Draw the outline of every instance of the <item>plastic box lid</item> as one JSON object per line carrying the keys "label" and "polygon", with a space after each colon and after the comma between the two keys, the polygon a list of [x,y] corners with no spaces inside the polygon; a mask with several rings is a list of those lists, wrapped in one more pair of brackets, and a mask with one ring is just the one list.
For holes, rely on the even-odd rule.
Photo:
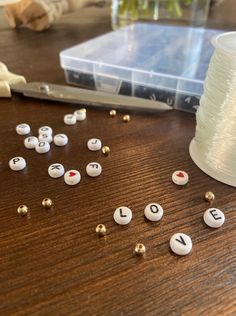
{"label": "plastic box lid", "polygon": [[[210,58],[213,52],[213,48],[210,43],[210,39],[221,31],[211,29],[197,28],[182,26],[174,26],[146,23],[137,23],[127,27],[111,32],[81,44],[65,50],[60,53],[60,58],[61,66],[67,71],[77,71],[90,74],[94,77],[95,85],[97,90],[115,93],[119,93],[120,87],[122,82],[130,82],[133,86],[140,85],[144,87],[172,91],[176,93],[183,93],[187,95],[193,95],[200,96],[203,91],[203,82],[205,78]],[[181,107],[181,104],[174,106]]]}

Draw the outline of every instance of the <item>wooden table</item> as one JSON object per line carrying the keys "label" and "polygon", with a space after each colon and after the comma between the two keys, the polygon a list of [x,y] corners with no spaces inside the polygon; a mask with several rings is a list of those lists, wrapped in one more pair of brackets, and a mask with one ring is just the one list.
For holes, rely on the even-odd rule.
{"label": "wooden table", "polygon": [[[130,124],[122,123],[122,113],[111,119],[107,111],[87,110],[87,120],[74,126],[64,126],[63,115],[74,111],[78,106],[53,103],[15,97],[11,100],[0,100],[1,147],[0,172],[1,181],[0,218],[1,237],[0,242],[1,255],[0,268],[0,315],[120,315],[153,316],[164,315],[236,315],[236,201],[235,189],[214,180],[200,171],[192,161],[188,153],[189,143],[195,132],[195,115],[173,111],[159,115],[131,114]],[[68,17],[47,32],[37,33],[26,30],[11,31],[7,28],[0,29],[0,60],[7,63],[12,71],[25,75],[28,81],[34,80],[64,83],[64,75],[59,66],[58,54],[60,50],[103,33],[109,29],[109,16],[92,10],[87,16],[83,10],[78,17],[79,21]],[[52,147],[51,152],[42,156],[23,147],[23,137],[16,134],[15,127],[20,122],[30,123],[34,136],[41,125],[50,125],[55,132],[65,132],[69,138],[68,146],[61,148]],[[203,200],[204,193],[210,189],[217,196],[214,206],[224,210],[226,221],[222,228],[214,230],[206,227],[201,217],[209,204]],[[76,187],[68,187],[62,179],[52,180],[47,173],[48,166],[54,162],[62,162],[66,169],[75,168],[81,170],[82,182]],[[183,232],[192,236],[193,246],[192,253],[185,257],[176,257],[169,249],[169,239],[175,232]],[[143,209],[149,202],[158,202],[164,207],[164,217],[160,223],[153,224],[144,220]],[[129,227],[120,227],[113,222],[114,209],[124,204],[133,210],[133,219]],[[90,137],[98,137],[111,148],[111,155],[107,157],[87,150],[86,143]],[[189,172],[190,181],[187,187],[181,189],[172,183],[170,174],[179,168]],[[17,155],[23,156],[27,161],[27,169],[21,172],[12,172],[8,166],[8,160]],[[86,164],[92,161],[99,161],[104,169],[102,175],[94,179],[89,178],[85,172]],[[147,250],[146,259],[140,259],[132,255],[136,242],[145,243]],[[106,238],[98,238],[95,233],[97,223],[105,223],[108,233]],[[30,214],[26,217],[17,216],[16,208],[22,203],[29,206]],[[41,202],[44,197],[50,197],[55,205],[53,210],[47,211],[42,208]]]}

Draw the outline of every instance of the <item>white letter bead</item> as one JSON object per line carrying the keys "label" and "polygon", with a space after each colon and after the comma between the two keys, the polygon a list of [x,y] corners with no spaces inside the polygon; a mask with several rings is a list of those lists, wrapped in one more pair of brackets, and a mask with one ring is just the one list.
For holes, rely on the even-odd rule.
{"label": "white letter bead", "polygon": [[71,170],[67,171],[64,175],[64,180],[66,184],[71,185],[75,185],[79,183],[81,179],[81,176],[79,171],[75,170]]}
{"label": "white letter bead", "polygon": [[78,110],[74,112],[75,117],[76,115],[76,120],[78,121],[82,121],[86,119],[86,112],[83,110]]}
{"label": "white letter bead", "polygon": [[192,243],[191,239],[188,235],[181,233],[177,233],[173,235],[170,240],[170,247],[173,252],[178,255],[185,255],[189,254],[192,248]]}
{"label": "white letter bead", "polygon": [[53,163],[55,164],[50,165],[48,169],[48,173],[50,177],[54,178],[58,178],[62,176],[63,176],[63,175],[65,171],[63,165],[58,163]]}
{"label": "white letter bead", "polygon": [[53,132],[51,127],[47,126],[43,126],[39,128],[38,132],[39,136],[41,134],[45,134],[52,135]]}
{"label": "white letter bead", "polygon": [[39,142],[36,146],[35,148],[36,152],[41,153],[39,154],[46,153],[50,150],[50,144],[48,142],[44,141],[43,142]]}
{"label": "white letter bead", "polygon": [[72,125],[76,124],[76,116],[73,114],[68,114],[64,116],[64,123],[67,125]]}
{"label": "white letter bead", "polygon": [[132,211],[127,207],[122,206],[122,207],[117,208],[114,213],[113,217],[116,223],[120,225],[126,225],[130,223],[132,218]]}
{"label": "white letter bead", "polygon": [[17,134],[22,135],[26,135],[30,133],[30,129],[31,130],[29,125],[25,123],[21,123],[23,124],[20,124],[16,126],[16,130]]}
{"label": "white letter bead", "polygon": [[151,221],[157,221],[161,220],[161,219],[163,215],[163,209],[160,204],[154,203],[149,203],[145,208],[144,213],[146,218]]}
{"label": "white letter bead", "polygon": [[87,146],[89,150],[93,151],[97,151],[101,149],[102,145],[101,141],[99,139],[93,138],[91,139],[89,139],[87,143]]}
{"label": "white letter bead", "polygon": [[32,136],[25,138],[24,142],[24,146],[28,149],[34,149],[35,147],[38,143],[38,138],[33,136]]}
{"label": "white letter bead", "polygon": [[63,134],[58,134],[54,136],[54,142],[56,146],[64,146],[68,143],[68,139],[67,135]]}
{"label": "white letter bead", "polygon": [[100,175],[102,171],[102,168],[100,164],[96,162],[92,162],[90,163],[86,166],[86,170],[87,174],[91,177],[96,177]]}
{"label": "white letter bead", "polygon": [[184,185],[188,183],[189,179],[189,177],[187,173],[183,171],[179,170],[177,171],[175,171],[172,175],[172,180],[175,184],[180,185]]}
{"label": "white letter bead", "polygon": [[225,217],[224,213],[220,210],[216,208],[210,208],[206,210],[203,217],[205,224],[212,228],[217,228],[221,227],[224,223],[225,221]]}
{"label": "white letter bead", "polygon": [[23,170],[26,166],[26,162],[24,158],[22,157],[16,157],[12,158],[9,162],[9,166],[12,170],[17,171]]}
{"label": "white letter bead", "polygon": [[44,142],[45,141],[49,143],[53,142],[52,141],[52,135],[50,134],[39,134],[39,137],[38,138],[40,142]]}

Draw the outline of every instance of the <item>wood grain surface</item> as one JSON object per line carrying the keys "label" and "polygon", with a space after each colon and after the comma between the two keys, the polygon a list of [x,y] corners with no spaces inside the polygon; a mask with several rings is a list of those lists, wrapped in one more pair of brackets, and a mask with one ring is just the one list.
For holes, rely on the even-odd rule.
{"label": "wood grain surface", "polygon": [[[0,237],[1,258],[0,263],[0,315],[89,315],[107,316],[208,315],[236,315],[236,189],[220,183],[202,173],[191,160],[188,151],[189,143],[194,134],[195,124],[194,115],[174,111],[156,115],[131,113],[131,121],[127,124],[123,123],[121,111],[115,118],[110,118],[107,111],[87,109],[87,120],[72,126],[63,125],[63,116],[74,111],[78,106],[15,97],[11,100],[0,100]],[[77,19],[68,17],[47,32],[36,33],[23,29],[14,31],[4,28],[0,30],[0,60],[7,63],[12,71],[25,75],[28,81],[39,80],[64,84],[64,75],[59,66],[58,53],[63,49],[109,30],[109,17],[98,10],[91,10],[89,14],[82,11]],[[32,126],[32,135],[36,135],[38,127],[49,124],[55,133],[64,132],[69,136],[69,143],[64,149],[53,146],[49,153],[42,156],[23,147],[23,136],[16,135],[15,126],[23,121]],[[221,229],[210,229],[203,223],[202,216],[209,204],[202,199],[208,189],[215,193],[216,199],[213,205],[225,212],[226,222]],[[82,176],[81,183],[74,187],[67,186],[62,179],[50,179],[47,173],[48,166],[54,162],[62,162],[66,169],[79,169]],[[191,236],[193,243],[192,253],[185,257],[177,257],[169,250],[169,239],[175,232],[182,232]],[[164,216],[160,223],[155,224],[145,221],[143,214],[144,207],[151,202],[160,203],[164,209]],[[113,222],[113,213],[116,208],[123,205],[130,207],[133,212],[133,219],[129,227],[120,227]],[[90,137],[98,137],[111,148],[111,156],[105,157],[99,152],[90,152],[85,145]],[[189,172],[190,182],[185,188],[179,188],[171,182],[171,173],[179,168]],[[17,155],[23,156],[27,161],[27,169],[21,172],[12,172],[8,166],[8,160]],[[93,179],[88,177],[85,172],[86,163],[97,160],[104,169],[100,177]],[[133,256],[133,248],[138,241],[144,243],[147,249],[146,257],[142,259]],[[98,223],[106,224],[108,233],[106,238],[97,238],[95,228]],[[30,215],[24,218],[17,215],[16,208],[23,203],[30,207]],[[55,205],[51,211],[45,211],[41,205],[43,197],[50,197]]]}

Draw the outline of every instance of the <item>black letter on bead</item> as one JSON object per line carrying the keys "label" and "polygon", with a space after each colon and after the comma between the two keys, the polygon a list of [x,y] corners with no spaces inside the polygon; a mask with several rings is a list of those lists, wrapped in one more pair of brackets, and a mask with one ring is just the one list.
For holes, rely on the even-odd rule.
{"label": "black letter on bead", "polygon": [[157,206],[155,205],[151,205],[150,208],[151,212],[154,213],[158,213],[159,210]]}
{"label": "black letter on bead", "polygon": [[178,237],[182,240],[177,239],[175,240],[182,244],[186,246],[186,243],[181,235]]}
{"label": "black letter on bead", "polygon": [[214,209],[210,211],[211,214],[215,220],[219,220],[223,218],[219,216],[218,218],[217,216],[218,214],[217,213],[215,214],[213,213],[218,211]]}
{"label": "black letter on bead", "polygon": [[98,165],[96,164],[94,164],[90,163],[90,166],[94,168],[98,169]]}
{"label": "black letter on bead", "polygon": [[20,162],[20,158],[15,158],[14,157],[13,162],[15,165],[19,160]]}
{"label": "black letter on bead", "polygon": [[51,170],[58,169],[56,170],[60,170],[60,165],[52,165],[51,168]]}
{"label": "black letter on bead", "polygon": [[96,138],[94,142],[91,142],[91,144],[96,144],[98,140]]}
{"label": "black letter on bead", "polygon": [[122,213],[122,209],[120,209],[120,217],[127,217],[127,215],[125,215]]}

